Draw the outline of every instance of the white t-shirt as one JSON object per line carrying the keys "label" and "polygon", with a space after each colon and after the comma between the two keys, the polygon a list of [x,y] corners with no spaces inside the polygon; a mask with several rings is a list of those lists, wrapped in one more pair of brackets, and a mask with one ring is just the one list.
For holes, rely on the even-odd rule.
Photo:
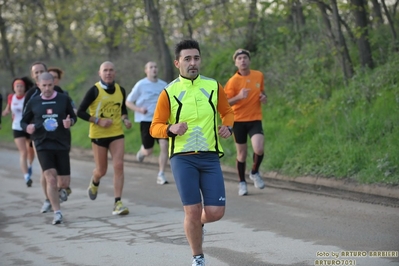
{"label": "white t-shirt", "polygon": [[10,107],[11,107],[12,117],[13,117],[12,128],[14,130],[22,131],[23,130],[20,124],[21,118],[22,120],[23,110],[23,105],[25,96],[20,99],[19,100],[15,94],[12,97]]}
{"label": "white t-shirt", "polygon": [[147,78],[143,78],[136,83],[127,97],[127,101],[134,103],[139,107],[144,107],[147,109],[147,113],[143,114],[139,112],[135,112],[134,121],[138,123],[143,121],[148,122],[152,121],[157,102],[160,94],[167,84],[164,80],[158,79],[157,82],[152,82]]}

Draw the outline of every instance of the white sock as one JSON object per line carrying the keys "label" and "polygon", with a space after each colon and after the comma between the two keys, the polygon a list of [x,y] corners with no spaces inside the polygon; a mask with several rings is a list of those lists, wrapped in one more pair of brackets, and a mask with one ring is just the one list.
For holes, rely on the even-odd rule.
{"label": "white sock", "polygon": [[24,174],[24,177],[25,181],[29,180],[30,178],[29,174],[27,173],[28,174]]}

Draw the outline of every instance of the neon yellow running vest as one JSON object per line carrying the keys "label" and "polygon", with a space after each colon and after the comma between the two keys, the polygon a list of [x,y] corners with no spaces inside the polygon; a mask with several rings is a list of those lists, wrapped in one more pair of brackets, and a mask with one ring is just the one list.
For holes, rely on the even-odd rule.
{"label": "neon yellow running vest", "polygon": [[123,133],[121,117],[121,111],[123,96],[121,89],[119,85],[115,83],[115,92],[112,94],[108,94],[101,86],[99,81],[95,85],[98,89],[98,94],[97,98],[93,101],[89,107],[89,112],[90,116],[101,118],[108,118],[114,120],[111,126],[107,128],[103,128],[93,123],[90,123],[89,137],[93,139],[100,138],[105,138],[117,136],[122,135]]}
{"label": "neon yellow running vest", "polygon": [[170,138],[169,145],[169,156],[171,157],[176,154],[199,152],[214,152],[218,153],[220,158],[224,155],[222,147],[220,144],[218,134],[218,118],[217,114],[218,94],[219,87],[216,80],[202,76],[198,76],[194,81],[180,77],[171,82],[165,89],[169,99],[170,105],[170,117],[168,123],[173,124],[181,122],[187,122],[188,126],[187,132],[182,136],[177,136]]}

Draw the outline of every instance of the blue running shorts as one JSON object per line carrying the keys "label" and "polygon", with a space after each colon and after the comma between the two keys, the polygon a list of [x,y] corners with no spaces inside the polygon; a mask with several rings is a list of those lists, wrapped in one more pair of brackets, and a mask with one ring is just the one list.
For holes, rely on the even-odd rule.
{"label": "blue running shorts", "polygon": [[219,158],[217,153],[197,153],[193,154],[178,154],[173,156],[170,160],[172,172],[174,176],[175,182],[183,205],[194,205],[202,202],[201,195],[201,191],[203,200],[205,206],[225,206],[226,199],[225,192],[224,180]]}

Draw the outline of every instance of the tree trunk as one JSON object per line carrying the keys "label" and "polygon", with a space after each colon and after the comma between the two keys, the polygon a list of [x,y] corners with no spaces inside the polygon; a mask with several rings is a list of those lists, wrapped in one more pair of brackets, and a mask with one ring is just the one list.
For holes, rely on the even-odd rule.
{"label": "tree trunk", "polygon": [[359,37],[357,39],[357,44],[359,52],[360,60],[362,67],[374,68],[371,50],[371,46],[369,41],[368,24],[368,17],[366,9],[367,7],[366,0],[351,0],[351,4],[354,6],[353,11],[353,16],[354,14],[356,29],[357,27],[360,31]]}
{"label": "tree trunk", "polygon": [[4,56],[6,68],[9,69],[11,76],[13,77],[17,76],[15,74],[14,64],[12,58],[11,59],[10,47],[9,43],[7,39],[6,32],[6,23],[2,16],[2,5],[0,5],[0,30],[2,47],[4,52]]}
{"label": "tree trunk", "polygon": [[[348,34],[350,39],[352,43],[356,44],[356,39],[351,29],[347,23],[343,20],[341,16],[339,16],[339,21],[344,28],[345,28],[345,32]],[[332,8],[328,5],[321,1],[316,1],[318,0],[314,1],[318,4],[320,11],[323,7],[326,10],[330,11],[332,14],[333,12]],[[328,16],[327,17],[328,19]]]}
{"label": "tree trunk", "polygon": [[301,2],[300,0],[292,0],[287,3],[290,5],[290,22],[293,26],[293,31],[296,33],[297,37],[295,37],[296,41],[296,45],[299,51],[300,49],[301,51],[303,37],[304,33],[305,19]]}
{"label": "tree trunk", "polygon": [[393,8],[392,13],[392,17],[396,17],[396,13],[397,7],[399,3],[399,0],[396,0],[394,4],[392,10]]}
{"label": "tree trunk", "polygon": [[354,71],[352,63],[346,43],[346,41],[342,31],[339,12],[336,0],[331,0],[333,13],[333,20],[337,37],[336,39],[337,43],[336,45],[339,52],[339,54],[341,58],[341,63],[344,73],[346,81],[347,80],[354,76]]}
{"label": "tree trunk", "polygon": [[296,25],[296,29],[298,32],[302,29],[301,28],[305,26],[306,22],[305,17],[303,13],[303,10],[302,5],[300,0],[293,0],[292,3],[291,7],[291,11],[294,17],[295,27]]}
{"label": "tree trunk", "polygon": [[163,30],[162,29],[159,17],[159,13],[157,9],[154,4],[154,0],[144,0],[145,9],[149,20],[152,31],[152,36],[156,49],[160,55],[162,68],[164,73],[164,77],[165,81],[169,82],[174,79],[174,71],[171,54],[167,45],[166,42]]}
{"label": "tree trunk", "polygon": [[193,30],[190,22],[191,18],[188,13],[186,6],[186,1],[184,0],[179,0],[180,4],[180,7],[182,11],[184,22],[187,26],[188,34],[188,38],[191,39],[193,38]]}
{"label": "tree trunk", "polygon": [[118,35],[122,29],[123,23],[123,21],[119,18],[113,19],[112,17],[106,26],[105,24],[103,28],[106,28],[105,35],[106,33],[106,45],[108,49],[108,56],[110,59],[114,58],[118,58],[120,54],[120,42],[118,39]]}
{"label": "tree trunk", "polygon": [[373,19],[374,17],[373,21],[375,21],[378,26],[382,25],[384,22],[384,21],[381,10],[381,6],[378,1],[379,0],[371,0],[373,8],[372,9]]}
{"label": "tree trunk", "polygon": [[62,50],[63,55],[66,59],[67,58],[72,54],[71,50],[69,46],[71,42],[72,36],[72,35],[69,28],[65,27],[65,23],[69,20],[62,15],[62,5],[61,8],[61,12],[56,11],[54,12],[55,16],[55,19],[57,26],[58,46],[57,44],[59,56],[61,56],[61,51],[59,50]]}
{"label": "tree trunk", "polygon": [[258,19],[257,8],[257,0],[251,0],[249,12],[249,16],[248,21],[246,38],[245,42],[244,47],[251,52],[256,52],[257,48],[256,31],[256,27]]}
{"label": "tree trunk", "polygon": [[354,72],[350,56],[347,48],[345,39],[342,33],[340,21],[340,17],[338,12],[337,5],[335,0],[331,0],[333,7],[332,6],[334,24],[336,29],[336,34],[335,34],[327,13],[327,6],[322,2],[317,2],[319,8],[322,14],[324,24],[325,24],[327,31],[330,36],[329,37],[333,44],[335,49],[337,50],[337,58],[338,62],[340,62],[343,73],[345,80],[345,82],[353,76]]}
{"label": "tree trunk", "polygon": [[393,21],[388,9],[386,5],[385,0],[381,0],[384,11],[386,16],[389,23],[390,28],[393,40],[394,46],[394,50],[397,51],[398,51],[397,36]]}

